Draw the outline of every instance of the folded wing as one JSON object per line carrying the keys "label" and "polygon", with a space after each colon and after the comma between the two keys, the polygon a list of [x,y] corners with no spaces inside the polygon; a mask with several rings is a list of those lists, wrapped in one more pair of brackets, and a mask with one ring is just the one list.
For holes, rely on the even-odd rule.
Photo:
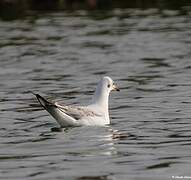
{"label": "folded wing", "polygon": [[101,115],[95,112],[87,107],[77,106],[71,106],[61,105],[57,103],[55,103],[55,105],[59,110],[68,115],[72,117],[77,120],[84,118],[92,117],[96,117],[97,115],[97,117],[101,116]]}
{"label": "folded wing", "polygon": [[65,114],[69,117],[70,117],[75,120],[79,120],[84,118],[97,117],[101,116],[101,115],[95,112],[87,107],[77,106],[72,106],[62,105],[56,102],[53,102],[44,98],[38,94],[34,94],[37,98],[40,103],[48,112],[54,116],[52,113],[52,112],[59,111]]}

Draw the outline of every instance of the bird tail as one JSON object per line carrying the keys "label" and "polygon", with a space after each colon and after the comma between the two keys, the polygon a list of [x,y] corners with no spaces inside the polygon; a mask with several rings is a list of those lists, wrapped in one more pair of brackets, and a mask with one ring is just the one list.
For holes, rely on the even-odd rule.
{"label": "bird tail", "polygon": [[59,109],[55,103],[48,100],[47,100],[38,94],[31,92],[34,96],[35,95],[40,104],[44,107],[44,109],[48,111],[56,120],[60,125],[62,127],[75,126],[77,125],[76,120],[72,117],[68,115]]}

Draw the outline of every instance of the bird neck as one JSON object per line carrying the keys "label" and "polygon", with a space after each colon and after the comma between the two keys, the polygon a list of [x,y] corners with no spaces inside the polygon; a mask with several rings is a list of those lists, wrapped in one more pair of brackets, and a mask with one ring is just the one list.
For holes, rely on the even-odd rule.
{"label": "bird neck", "polygon": [[103,84],[101,83],[103,82],[99,82],[97,87],[92,100],[92,104],[100,109],[101,112],[102,110],[104,117],[105,115],[105,124],[110,124],[109,111],[108,105],[109,97],[109,91],[105,88],[108,88]]}
{"label": "bird neck", "polygon": [[107,90],[105,90],[101,85],[97,87],[93,97],[93,103],[96,104],[102,109],[106,112],[108,113],[108,108],[109,94]]}

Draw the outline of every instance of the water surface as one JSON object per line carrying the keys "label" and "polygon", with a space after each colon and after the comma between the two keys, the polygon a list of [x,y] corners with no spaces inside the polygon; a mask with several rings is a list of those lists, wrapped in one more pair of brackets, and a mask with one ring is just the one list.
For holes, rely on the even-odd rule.
{"label": "water surface", "polygon": [[[166,10],[160,11],[156,9],[143,10],[135,9],[114,10],[106,12],[99,12],[78,11],[72,12],[39,14],[35,16],[28,16],[24,20],[6,21],[0,21],[0,154],[0,179],[29,179],[33,180],[56,179],[97,180],[108,180],[169,179],[173,176],[190,176],[191,162],[191,70],[191,16],[189,12],[183,14],[175,10]],[[105,75],[111,76],[121,88],[120,93],[112,93],[110,99],[110,113],[112,124],[108,127],[81,127],[64,130],[60,132],[52,132],[51,128],[57,126],[56,122],[39,106],[35,98],[29,91],[34,91],[53,99],[61,100],[67,104],[86,104],[90,100],[98,80]]]}

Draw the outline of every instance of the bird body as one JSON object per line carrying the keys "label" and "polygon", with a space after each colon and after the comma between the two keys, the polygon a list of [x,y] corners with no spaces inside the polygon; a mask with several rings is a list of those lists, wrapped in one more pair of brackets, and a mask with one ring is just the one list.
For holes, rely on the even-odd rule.
{"label": "bird body", "polygon": [[86,125],[89,126],[103,126],[109,124],[110,124],[109,112],[108,107],[108,105],[109,95],[112,90],[120,91],[119,90],[115,84],[114,86],[113,80],[109,77],[106,76],[101,79],[98,84],[92,100],[90,104],[86,106],[72,106],[62,105],[56,102],[52,102],[47,100],[38,94],[35,94],[37,98],[40,103],[44,108],[46,110],[53,116],[61,127],[78,126]]}

